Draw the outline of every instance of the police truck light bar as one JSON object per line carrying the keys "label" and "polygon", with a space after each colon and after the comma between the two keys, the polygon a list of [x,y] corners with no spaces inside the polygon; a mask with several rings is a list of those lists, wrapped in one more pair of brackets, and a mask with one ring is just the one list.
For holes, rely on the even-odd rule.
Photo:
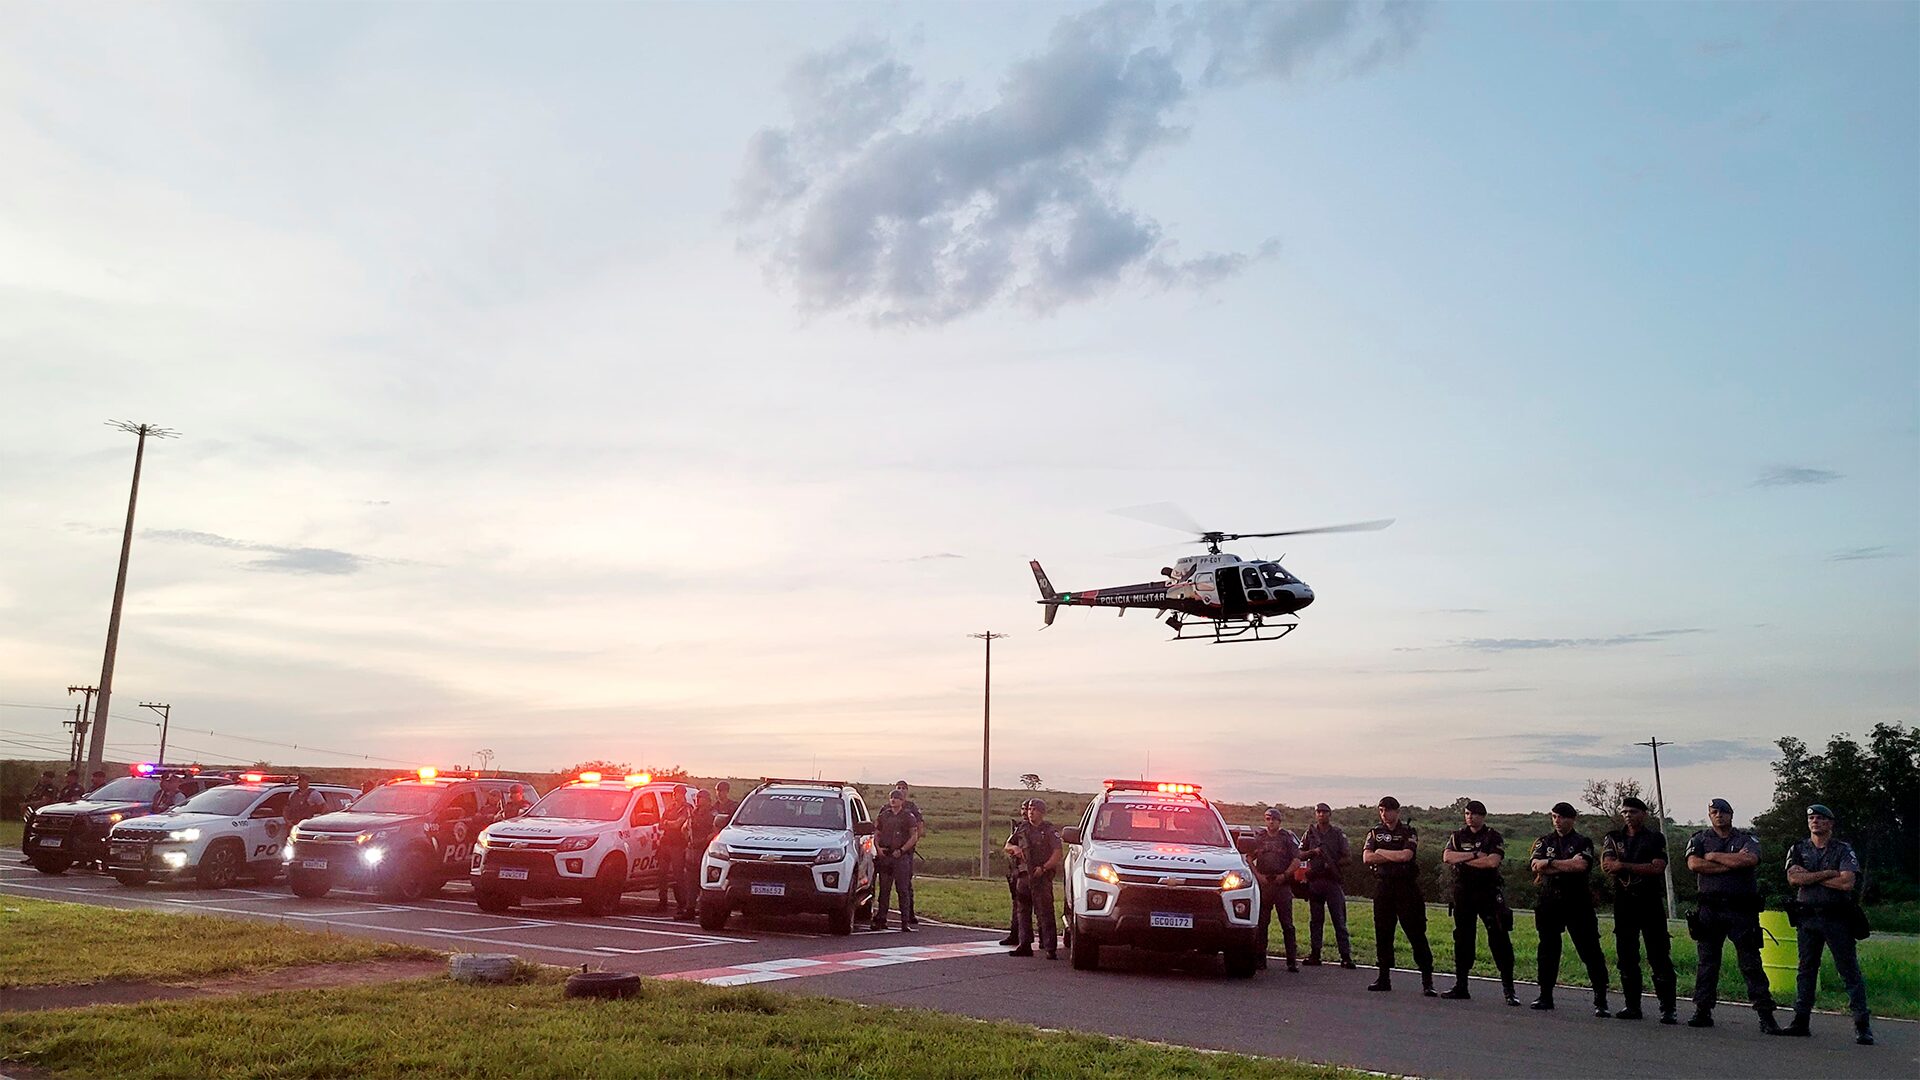
{"label": "police truck light bar", "polygon": [[417,773],[418,777],[423,780],[430,780],[436,778],[438,774],[438,770],[430,765],[418,768]]}
{"label": "police truck light bar", "polygon": [[602,773],[595,771],[587,771],[578,774],[578,782],[585,783],[599,783],[602,779]]}
{"label": "police truck light bar", "polygon": [[627,784],[633,786],[642,786],[650,783],[652,778],[650,773],[636,773],[626,775],[624,779]]}
{"label": "police truck light bar", "polygon": [[1109,779],[1104,782],[1106,790],[1142,791],[1163,794],[1199,794],[1202,786],[1195,784],[1175,783],[1133,780]]}

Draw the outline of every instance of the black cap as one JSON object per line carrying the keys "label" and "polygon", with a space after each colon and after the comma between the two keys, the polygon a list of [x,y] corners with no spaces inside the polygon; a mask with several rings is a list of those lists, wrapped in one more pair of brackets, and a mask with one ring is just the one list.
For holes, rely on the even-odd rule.
{"label": "black cap", "polygon": [[1830,808],[1824,804],[1818,803],[1814,803],[1807,807],[1806,812],[1808,816],[1822,816],[1833,820],[1836,816]]}
{"label": "black cap", "polygon": [[1322,811],[1331,812],[1331,808],[1330,805],[1324,802],[1319,802],[1314,808],[1316,812]]}
{"label": "black cap", "polygon": [[1047,809],[1047,804],[1043,799],[1037,798],[1029,799],[1029,804],[1032,808],[1044,811]]}
{"label": "black cap", "polygon": [[1479,800],[1470,800],[1466,803],[1465,810],[1467,813],[1485,815],[1487,811],[1484,803]]}
{"label": "black cap", "polygon": [[1283,812],[1277,807],[1268,807],[1264,813],[1264,817],[1270,819],[1278,820],[1283,818]]}
{"label": "black cap", "polygon": [[1642,800],[1633,796],[1628,796],[1622,799],[1621,803],[1622,809],[1630,809],[1642,811],[1646,811],[1649,809],[1646,803]]}
{"label": "black cap", "polygon": [[1400,809],[1400,803],[1395,797],[1388,795],[1381,798],[1378,803],[1378,808],[1396,810]]}
{"label": "black cap", "polygon": [[1723,798],[1716,797],[1709,802],[1709,810],[1715,810],[1731,814],[1733,811],[1731,804]]}
{"label": "black cap", "polygon": [[1570,804],[1564,801],[1555,804],[1551,809],[1551,813],[1557,816],[1573,818],[1578,816],[1577,810]]}
{"label": "black cap", "polygon": [[904,801],[907,797],[907,793],[905,789],[901,788],[895,788],[889,794],[888,799],[899,799]]}

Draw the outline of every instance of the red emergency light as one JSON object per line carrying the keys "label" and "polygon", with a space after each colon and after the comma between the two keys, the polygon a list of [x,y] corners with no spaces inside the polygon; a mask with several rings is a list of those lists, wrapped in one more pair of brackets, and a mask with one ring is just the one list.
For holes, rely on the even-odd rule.
{"label": "red emergency light", "polygon": [[1202,787],[1196,784],[1161,782],[1138,780],[1107,779],[1104,783],[1105,789],[1109,791],[1118,790],[1151,792],[1161,794],[1173,794],[1198,795]]}

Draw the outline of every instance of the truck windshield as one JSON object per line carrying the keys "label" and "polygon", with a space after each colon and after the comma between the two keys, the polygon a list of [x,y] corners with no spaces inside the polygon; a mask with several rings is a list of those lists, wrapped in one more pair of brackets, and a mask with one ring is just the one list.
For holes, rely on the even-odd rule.
{"label": "truck windshield", "polygon": [[194,797],[181,807],[182,813],[200,813],[229,817],[244,814],[261,793],[260,789],[228,786],[222,786],[209,789]]}
{"label": "truck windshield", "polygon": [[825,793],[753,792],[742,804],[732,820],[733,825],[832,829],[845,829],[847,825],[844,802],[838,795]]}
{"label": "truck windshield", "polygon": [[112,802],[150,802],[159,789],[160,781],[149,778],[133,777],[122,777],[109,782],[86,796],[87,801]]}
{"label": "truck windshield", "polygon": [[1108,802],[1100,808],[1093,827],[1093,839],[1098,840],[1135,841],[1219,847],[1230,846],[1216,815],[1210,807],[1197,803],[1117,800]]}
{"label": "truck windshield", "polygon": [[545,818],[611,821],[623,817],[631,792],[574,787],[557,789],[546,796],[524,816],[531,818]]}
{"label": "truck windshield", "polygon": [[409,815],[427,814],[442,800],[443,790],[429,785],[398,783],[378,788],[355,801],[351,807],[352,812]]}

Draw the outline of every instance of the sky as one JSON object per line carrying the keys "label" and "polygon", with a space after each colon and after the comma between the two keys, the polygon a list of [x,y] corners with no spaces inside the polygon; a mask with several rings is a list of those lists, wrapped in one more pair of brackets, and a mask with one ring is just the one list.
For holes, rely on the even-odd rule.
{"label": "sky", "polygon": [[[984,631],[994,630],[992,780],[1088,791],[1109,775],[1185,780],[1237,801],[1445,803],[1475,795],[1500,812],[1546,808],[1594,777],[1653,779],[1642,740],[1659,737],[1667,802],[1684,819],[1725,795],[1744,818],[1769,800],[1774,742],[1915,722],[1920,699],[1920,15],[1916,4],[538,4],[15,5],[0,32],[0,748],[61,747],[67,685],[97,682],[135,443],[110,418],[177,429],[147,448],[109,726],[110,757],[151,758],[157,733],[139,701],[171,702],[177,758],[316,764],[468,763],[541,771],[592,758],[721,773],[978,784]],[[1238,554],[1284,559],[1318,598],[1282,643],[1174,644],[1150,618],[1068,610],[1043,633],[1027,558],[1067,589],[1151,581],[1181,535],[1111,511],[1172,501],[1209,528],[1254,533],[1392,516],[1387,531],[1242,542]]]}

